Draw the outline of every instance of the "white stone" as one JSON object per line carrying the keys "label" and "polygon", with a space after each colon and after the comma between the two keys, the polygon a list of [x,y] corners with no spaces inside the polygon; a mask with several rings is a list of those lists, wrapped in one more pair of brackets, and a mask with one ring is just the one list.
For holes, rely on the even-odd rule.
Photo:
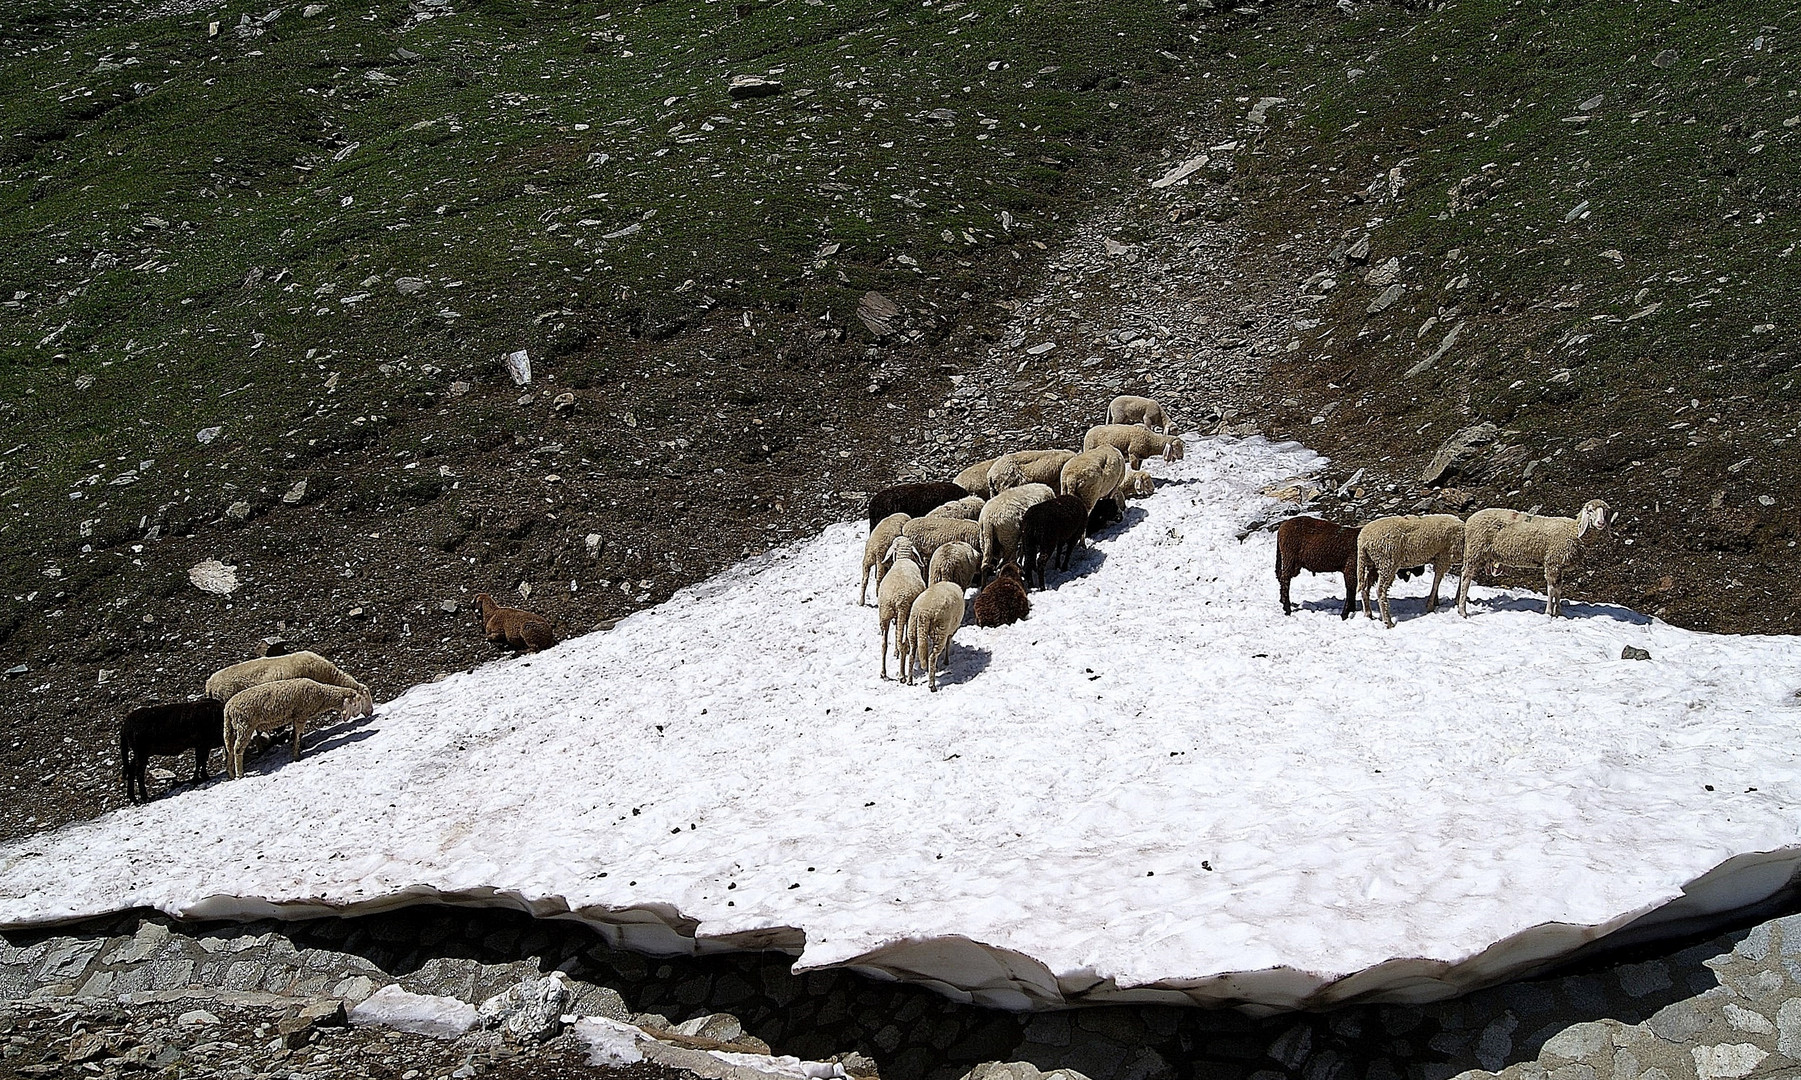
{"label": "white stone", "polygon": [[1769,1056],[1768,1052],[1752,1044],[1729,1044],[1693,1048],[1692,1052],[1700,1080],[1730,1080],[1747,1075]]}
{"label": "white stone", "polygon": [[359,1026],[379,1026],[441,1038],[456,1038],[473,1028],[478,1021],[477,1009],[465,1002],[449,997],[413,994],[393,984],[381,988],[353,1008],[348,1015],[351,1024]]}

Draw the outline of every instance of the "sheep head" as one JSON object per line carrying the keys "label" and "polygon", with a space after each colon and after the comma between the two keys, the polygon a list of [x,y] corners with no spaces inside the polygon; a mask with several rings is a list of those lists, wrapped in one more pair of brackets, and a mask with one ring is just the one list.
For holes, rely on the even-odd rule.
{"label": "sheep head", "polygon": [[1181,461],[1185,455],[1185,444],[1181,438],[1173,438],[1167,442],[1163,457],[1166,462]]}
{"label": "sheep head", "polygon": [[[1578,516],[1577,534],[1578,538],[1590,541],[1603,538],[1607,535],[1613,516],[1610,506],[1601,499],[1594,499],[1585,504]],[[1592,531],[1596,536],[1590,537]]]}
{"label": "sheep head", "polygon": [[367,689],[343,688],[341,702],[337,713],[339,721],[348,721],[360,714],[367,715],[362,709],[368,693]]}
{"label": "sheep head", "polygon": [[891,566],[900,559],[904,558],[918,566],[919,558],[917,547],[911,539],[903,535],[895,537],[883,557],[883,561]]}
{"label": "sheep head", "polygon": [[367,686],[359,683],[355,689],[356,693],[349,705],[346,712],[345,719],[353,715],[369,716],[373,715],[373,703],[372,694]]}

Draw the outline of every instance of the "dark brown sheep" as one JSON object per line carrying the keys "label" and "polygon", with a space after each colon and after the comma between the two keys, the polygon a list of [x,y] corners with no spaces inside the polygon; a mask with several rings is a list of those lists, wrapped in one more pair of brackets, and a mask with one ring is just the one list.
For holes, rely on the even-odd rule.
{"label": "dark brown sheep", "polygon": [[482,625],[488,641],[534,652],[549,648],[554,642],[553,625],[542,616],[519,609],[500,606],[486,592],[478,594],[475,598],[480,608]]}
{"label": "dark brown sheep", "polygon": [[132,709],[122,720],[120,726],[120,759],[128,797],[133,802],[149,801],[146,774],[149,756],[181,754],[191,749],[195,752],[194,783],[206,779],[207,759],[212,749],[224,747],[223,720],[224,702],[208,698],[199,700],[158,704]]}
{"label": "dark brown sheep", "polygon": [[990,627],[1010,624],[1026,618],[1030,609],[1030,603],[1020,569],[1011,562],[1004,562],[994,580],[981,589],[974,602],[974,615],[977,626]]}
{"label": "dark brown sheep", "polygon": [[1357,576],[1357,547],[1358,527],[1341,525],[1310,516],[1298,516],[1282,522],[1276,533],[1276,576],[1279,583],[1280,600],[1285,614],[1291,614],[1290,583],[1302,569],[1315,573],[1341,573],[1344,579],[1345,599],[1340,618],[1348,619],[1354,613]]}
{"label": "dark brown sheep", "polygon": [[[1280,598],[1285,614],[1291,614],[1290,583],[1303,569],[1315,573],[1342,573],[1347,593],[1340,619],[1349,619],[1355,610],[1355,593],[1357,586],[1357,542],[1361,527],[1340,525],[1309,516],[1297,516],[1281,523],[1277,530],[1276,576],[1279,583]],[[1402,568],[1396,574],[1401,580],[1408,580],[1419,568]]]}
{"label": "dark brown sheep", "polygon": [[918,482],[895,485],[880,490],[871,498],[868,509],[871,530],[884,518],[895,513],[905,513],[914,518],[923,517],[940,505],[967,497],[971,493],[956,483],[946,482]]}
{"label": "dark brown sheep", "polygon": [[1076,495],[1065,494],[1028,508],[1021,522],[1021,550],[1027,584],[1035,575],[1038,589],[1045,589],[1046,568],[1056,556],[1058,569],[1067,570],[1074,551],[1081,543],[1085,534],[1090,515],[1082,499]]}

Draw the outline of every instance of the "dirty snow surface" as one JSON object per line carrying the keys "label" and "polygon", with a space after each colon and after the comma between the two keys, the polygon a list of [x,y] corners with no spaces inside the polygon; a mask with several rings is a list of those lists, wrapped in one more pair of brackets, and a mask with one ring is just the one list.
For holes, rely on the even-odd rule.
{"label": "dirty snow surface", "polygon": [[[725,573],[600,633],[408,691],[356,725],[322,731],[297,765],[278,747],[253,772],[0,848],[0,925],[23,926],[143,907],[188,917],[308,916],[433,901],[505,905],[588,921],[619,944],[650,951],[786,948],[802,968],[845,965],[1008,1008],[1116,1000],[1175,1000],[1287,1009],[1357,999],[1428,1000],[1517,974],[1626,925],[1715,913],[1765,898],[1794,870],[1800,796],[1801,652],[1792,640],[1694,634],[1612,607],[1573,601],[1551,622],[1533,594],[1477,588],[1470,618],[1423,613],[1423,580],[1396,586],[1398,628],[1337,618],[1338,578],[1301,576],[1294,617],[1279,612],[1268,523],[1290,511],[1261,490],[1323,463],[1297,444],[1195,437],[1183,463],[1153,463],[1163,485],[1034,599],[1030,620],[1000,629],[963,628],[939,693],[878,679],[875,610],[854,604],[865,527],[854,522]],[[1620,660],[1625,645],[1648,649],[1650,661]]]}

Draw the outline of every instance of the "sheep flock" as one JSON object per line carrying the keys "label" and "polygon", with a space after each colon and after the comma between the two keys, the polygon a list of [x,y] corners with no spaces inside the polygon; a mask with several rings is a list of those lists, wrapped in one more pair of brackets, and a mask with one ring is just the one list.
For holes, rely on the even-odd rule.
{"label": "sheep flock", "polygon": [[[1030,617],[1030,589],[1046,590],[1051,567],[1065,571],[1089,537],[1125,519],[1127,499],[1152,496],[1157,485],[1146,463],[1182,461],[1186,449],[1161,405],[1148,398],[1121,396],[1109,404],[1105,422],[1087,430],[1080,449],[1020,449],[966,467],[953,480],[903,483],[877,491],[868,503],[869,534],[863,546],[858,604],[867,606],[872,585],[878,614],[880,679],[887,680],[891,648],[901,682],[911,686],[921,673],[933,693],[951,658],[956,633],[971,617],[979,627],[1004,627]],[[1394,627],[1388,596],[1392,582],[1430,568],[1433,575],[1426,611],[1434,611],[1445,574],[1457,572],[1456,607],[1467,618],[1469,585],[1480,573],[1535,568],[1546,575],[1546,615],[1560,614],[1564,574],[1608,538],[1615,515],[1606,502],[1594,498],[1573,518],[1488,508],[1465,520],[1446,514],[1381,517],[1358,526],[1301,515],[1282,520],[1276,531],[1276,575],[1283,614],[1293,613],[1289,584],[1302,571],[1342,574],[1345,590],[1341,618],[1353,616],[1360,594],[1365,615]],[[194,783],[203,782],[211,749],[225,749],[229,776],[240,777],[252,743],[291,727],[296,761],[306,726],[328,716],[344,722],[375,710],[370,689],[315,652],[278,652],[216,671],[206,682],[204,698],[134,708],[119,724],[120,770],[131,802],[147,801],[147,757],[195,752]],[[554,624],[531,612],[499,606],[484,592],[477,597],[481,629],[490,642],[535,652],[555,644]]]}
{"label": "sheep flock", "polygon": [[[965,540],[973,516],[979,571],[974,582],[946,582],[933,574],[930,588],[943,590],[953,583],[980,587],[969,608],[979,626],[1003,626],[1029,617],[1029,588],[1045,589],[1047,568],[1068,569],[1075,550],[1099,530],[1123,518],[1126,497],[1148,497],[1156,488],[1145,462],[1182,460],[1186,448],[1161,405],[1149,398],[1122,396],[1110,402],[1104,423],[1088,429],[1079,452],[1060,449],[1019,450],[963,468],[953,480],[906,483],[883,489],[871,498],[858,604],[864,604],[873,571],[880,614],[880,678],[888,679],[889,628],[902,682],[911,685],[922,663],[933,691],[963,613],[935,596],[926,615],[914,618],[913,611],[928,588],[920,548],[946,542],[954,529]],[[1276,530],[1276,575],[1283,614],[1292,614],[1291,581],[1302,571],[1342,574],[1345,588],[1341,618],[1351,618],[1361,592],[1364,614],[1394,628],[1388,597],[1393,580],[1432,570],[1426,611],[1435,611],[1445,574],[1457,572],[1456,609],[1467,618],[1469,585],[1479,574],[1507,569],[1540,569],[1546,576],[1548,616],[1560,614],[1562,575],[1608,537],[1614,514],[1606,502],[1594,498],[1572,519],[1497,508],[1482,510],[1465,521],[1451,514],[1384,516],[1357,527],[1299,515],[1283,521]]]}

